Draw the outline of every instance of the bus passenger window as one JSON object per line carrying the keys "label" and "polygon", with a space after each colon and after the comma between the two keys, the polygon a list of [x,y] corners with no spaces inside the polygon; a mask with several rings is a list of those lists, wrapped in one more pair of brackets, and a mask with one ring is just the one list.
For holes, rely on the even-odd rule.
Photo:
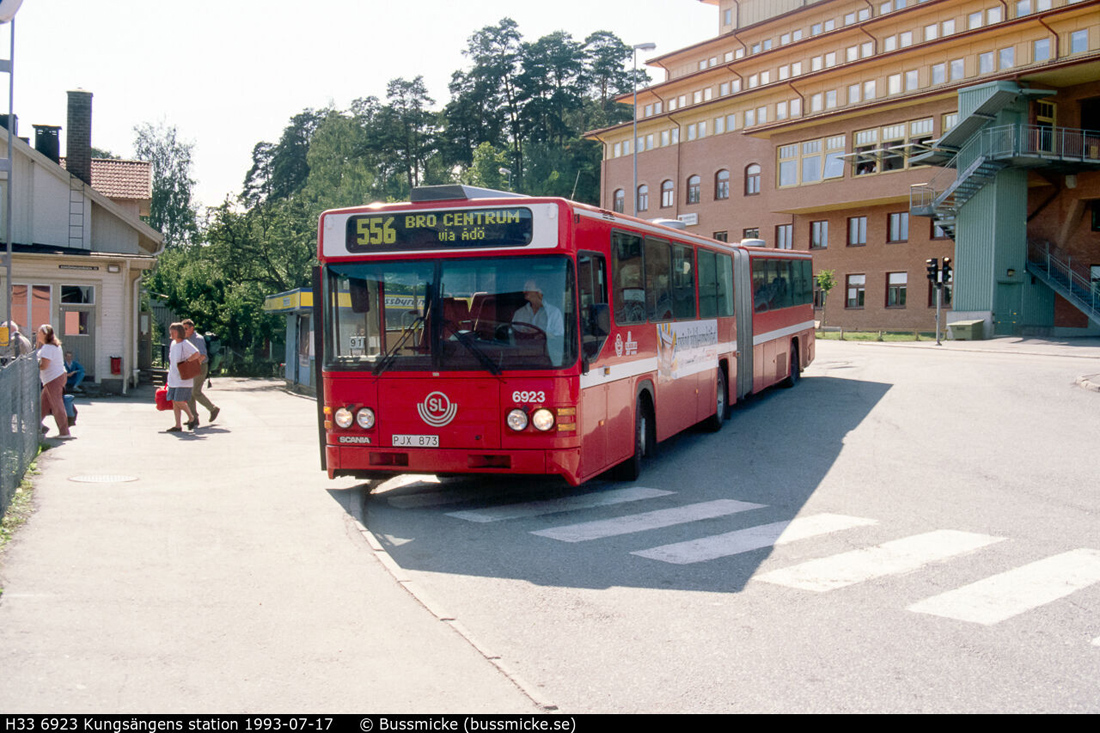
{"label": "bus passenger window", "polygon": [[717,316],[726,317],[734,315],[734,286],[732,256],[720,254],[716,257],[717,281]]}
{"label": "bus passenger window", "polygon": [[660,240],[646,239],[645,246],[646,302],[649,321],[655,322],[671,320],[673,316],[673,304],[671,288],[671,254],[669,244]]}
{"label": "bus passenger window", "polygon": [[698,250],[699,305],[699,314],[701,318],[715,318],[718,314],[718,284],[716,266],[716,253],[708,250]]}
{"label": "bus passenger window", "polygon": [[674,316],[678,319],[690,319],[695,317],[695,278],[693,258],[693,247],[681,245],[672,245],[672,283]]}
{"label": "bus passenger window", "polygon": [[612,236],[613,262],[613,276],[612,285],[615,322],[621,325],[644,323],[646,319],[646,296],[643,276],[644,270],[644,261],[641,237],[621,232],[615,232]]}

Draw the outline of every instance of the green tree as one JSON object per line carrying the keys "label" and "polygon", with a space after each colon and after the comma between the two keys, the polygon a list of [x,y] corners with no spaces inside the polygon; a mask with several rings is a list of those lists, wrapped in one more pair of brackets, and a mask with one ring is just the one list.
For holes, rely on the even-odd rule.
{"label": "green tree", "polygon": [[822,292],[822,330],[826,325],[826,306],[828,294],[836,285],[835,270],[822,270],[814,275],[817,286]]}
{"label": "green tree", "polygon": [[153,170],[153,184],[152,199],[148,221],[151,226],[163,234],[167,245],[173,246],[193,242],[198,234],[196,208],[192,201],[193,190],[195,182],[191,176],[193,144],[179,140],[177,128],[160,123],[154,126],[148,122],[135,127],[135,153],[137,158],[151,163]]}

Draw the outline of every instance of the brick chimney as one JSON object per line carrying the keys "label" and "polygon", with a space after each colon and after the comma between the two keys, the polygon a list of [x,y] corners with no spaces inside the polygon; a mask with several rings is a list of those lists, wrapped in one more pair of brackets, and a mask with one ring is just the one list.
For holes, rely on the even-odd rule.
{"label": "brick chimney", "polygon": [[68,113],[67,136],[66,167],[69,172],[89,185],[91,181],[91,131],[92,93],[81,90],[68,91]]}

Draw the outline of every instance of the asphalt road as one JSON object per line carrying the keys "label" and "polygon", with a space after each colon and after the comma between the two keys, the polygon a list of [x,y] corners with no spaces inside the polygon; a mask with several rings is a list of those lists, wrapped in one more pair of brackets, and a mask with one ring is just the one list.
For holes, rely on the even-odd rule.
{"label": "asphalt road", "polygon": [[1075,386],[1076,377],[1100,371],[1095,349],[1074,356],[820,342],[816,361],[795,390],[772,390],[738,409],[719,435],[690,431],[666,443],[635,485],[595,482],[573,489],[554,481],[405,478],[378,487],[365,503],[366,522],[404,577],[414,580],[440,614],[460,620],[475,643],[500,655],[540,697],[568,712],[1100,712],[1100,499],[1093,460],[1100,423],[1100,394]]}

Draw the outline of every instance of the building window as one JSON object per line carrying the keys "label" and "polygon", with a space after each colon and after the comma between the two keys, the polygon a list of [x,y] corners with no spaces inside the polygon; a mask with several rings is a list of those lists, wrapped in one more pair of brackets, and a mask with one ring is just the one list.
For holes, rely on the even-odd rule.
{"label": "building window", "polygon": [[931,84],[934,85],[942,84],[946,82],[946,64],[941,63],[932,65],[931,70]]}
{"label": "building window", "polygon": [[979,73],[984,74],[991,73],[994,69],[994,56],[993,52],[979,54]]}
{"label": "building window", "polygon": [[776,226],[776,247],[779,249],[793,249],[793,224],[786,224]]}
{"label": "building window", "polygon": [[715,200],[721,200],[728,199],[730,194],[730,189],[729,185],[730,179],[730,175],[728,170],[721,170],[716,173],[715,180]]}
{"label": "building window", "polygon": [[700,202],[701,194],[701,177],[697,175],[692,175],[687,182],[687,204],[696,204]]}
{"label": "building window", "polygon": [[728,231],[718,231],[713,233],[713,239],[723,242],[728,242]]}
{"label": "building window", "polygon": [[964,59],[955,59],[950,62],[950,80],[953,81],[962,80],[965,76],[965,63]]}
{"label": "building window", "polygon": [[642,183],[637,190],[637,212],[648,211],[648,185]]}
{"label": "building window", "polygon": [[848,246],[861,246],[866,245],[867,239],[867,216],[861,216],[859,217],[853,217],[848,219]]}
{"label": "building window", "polygon": [[617,213],[624,213],[625,209],[625,193],[624,189],[617,189],[613,195],[613,210]]}
{"label": "building window", "polygon": [[810,249],[825,249],[828,245],[828,221],[812,221],[810,231]]}
{"label": "building window", "polygon": [[1050,42],[1049,38],[1045,38],[1034,41],[1033,46],[1033,56],[1032,61],[1036,63],[1044,62],[1050,59]]}
{"label": "building window", "polygon": [[1014,57],[1014,47],[1009,47],[999,50],[999,68],[1003,70],[1013,68],[1015,64]]}
{"label": "building window", "polygon": [[905,73],[905,91],[914,91],[919,89],[919,74],[917,70],[910,70]]}
{"label": "building window", "polygon": [[778,151],[779,185],[782,187],[814,183],[843,176],[846,136],[840,135],[781,146]]}
{"label": "building window", "polygon": [[751,164],[745,168],[745,195],[754,195],[760,193],[761,179],[761,168],[759,164]]}
{"label": "building window", "polygon": [[931,228],[930,239],[949,239],[947,232],[937,224],[934,218],[931,222]]}
{"label": "building window", "polygon": [[1088,50],[1088,30],[1081,30],[1070,33],[1070,53],[1080,53]]}
{"label": "building window", "polygon": [[754,227],[752,228],[747,228],[743,230],[743,239],[759,239],[759,228]]}
{"label": "building window", "polygon": [[982,27],[982,12],[980,11],[968,14],[968,30],[974,30]]}
{"label": "building window", "polygon": [[848,275],[847,278],[846,308],[864,308],[866,275],[860,274],[858,275]]}
{"label": "building window", "polygon": [[889,221],[888,242],[896,243],[908,241],[909,217],[909,212],[895,213],[889,215]]}
{"label": "building window", "polygon": [[891,308],[904,308],[906,304],[907,273],[887,273],[887,294],[886,307]]}
{"label": "building window", "polygon": [[661,208],[666,208],[674,206],[674,183],[670,180],[666,180],[661,185]]}

